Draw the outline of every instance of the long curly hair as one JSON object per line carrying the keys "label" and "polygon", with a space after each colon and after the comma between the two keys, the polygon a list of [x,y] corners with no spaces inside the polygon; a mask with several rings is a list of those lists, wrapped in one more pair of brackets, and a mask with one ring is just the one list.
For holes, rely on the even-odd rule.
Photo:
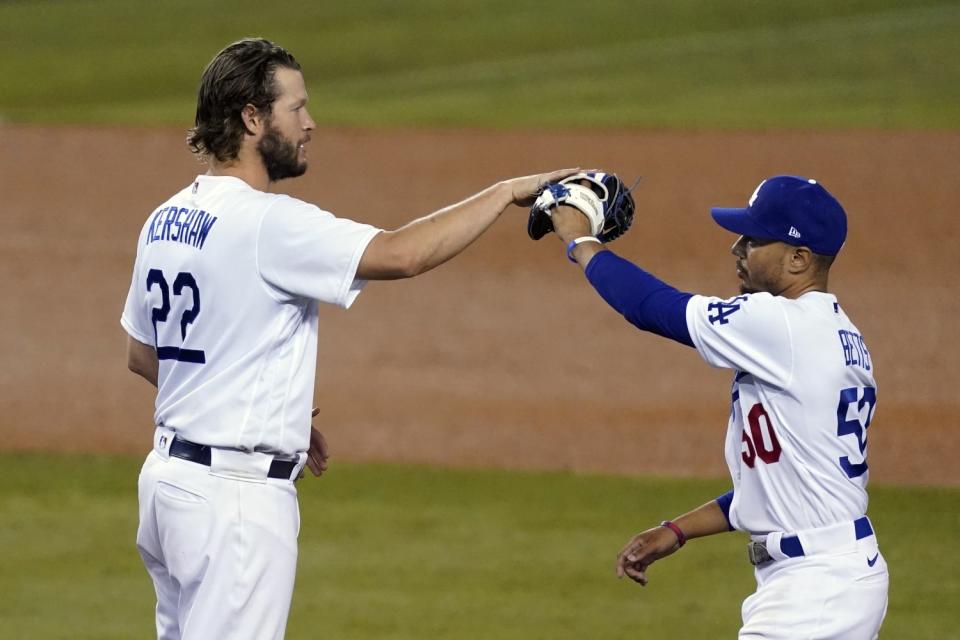
{"label": "long curly hair", "polygon": [[204,70],[199,84],[195,122],[195,126],[188,131],[187,143],[192,152],[202,157],[214,156],[218,162],[227,162],[237,157],[246,128],[241,116],[242,110],[250,103],[261,113],[269,113],[278,94],[273,77],[278,66],[300,70],[300,65],[292,55],[281,47],[263,38],[246,38],[229,45],[217,54]]}

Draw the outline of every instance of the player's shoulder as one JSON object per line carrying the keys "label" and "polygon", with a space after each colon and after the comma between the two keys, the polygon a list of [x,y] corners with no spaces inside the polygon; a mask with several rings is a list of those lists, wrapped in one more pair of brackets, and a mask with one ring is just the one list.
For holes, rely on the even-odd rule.
{"label": "player's shoulder", "polygon": [[141,231],[141,235],[147,233],[148,229],[152,229],[166,214],[172,211],[178,211],[180,207],[184,205],[188,196],[190,189],[190,184],[175,193],[151,209],[146,216],[142,225]]}
{"label": "player's shoulder", "polygon": [[197,193],[201,180],[211,178],[211,176],[200,175],[181,189],[177,191],[153,208],[148,215],[148,220],[162,210],[165,211],[174,207],[186,207],[191,204]]}
{"label": "player's shoulder", "polygon": [[692,300],[691,310],[701,316],[711,325],[726,325],[735,319],[741,322],[764,321],[770,316],[783,317],[782,298],[765,292],[745,293],[728,298],[721,298],[716,296],[696,295]]}
{"label": "player's shoulder", "polygon": [[289,210],[309,210],[317,208],[306,202],[282,193],[274,193],[257,189],[236,176],[222,176],[200,175],[189,185],[170,200],[190,200],[198,206],[204,206],[218,210],[218,213],[241,212],[245,213],[270,210],[277,208]]}
{"label": "player's shoulder", "polygon": [[737,305],[741,306],[746,305],[750,305],[756,307],[762,307],[772,305],[776,305],[781,298],[766,292],[755,292],[753,293],[743,293],[730,297],[713,296],[704,294],[697,294],[695,297],[707,304],[720,304]]}
{"label": "player's shoulder", "polygon": [[256,189],[241,179],[230,176],[198,176],[192,186],[183,191],[190,193],[197,202],[209,204],[212,208],[250,220],[293,218],[328,214],[315,205],[295,197],[282,193],[274,193]]}
{"label": "player's shoulder", "polygon": [[836,296],[828,292],[816,291],[810,291],[796,298],[782,298],[782,306],[788,317],[795,321],[820,325],[825,323],[829,325],[840,324],[851,324],[849,319],[837,300]]}
{"label": "player's shoulder", "polygon": [[272,212],[286,213],[298,215],[333,215],[314,204],[286,194],[274,193],[266,193],[269,199],[271,213]]}
{"label": "player's shoulder", "polygon": [[768,293],[746,293],[728,298],[694,296],[687,306],[687,323],[694,346],[709,364],[749,372],[760,379],[779,387],[788,385],[792,374],[793,348],[790,329],[779,298]]}
{"label": "player's shoulder", "polygon": [[187,184],[187,186],[179,190],[157,205],[150,214],[152,215],[157,211],[161,209],[165,209],[172,206],[178,206],[184,203],[189,195],[191,186]]}

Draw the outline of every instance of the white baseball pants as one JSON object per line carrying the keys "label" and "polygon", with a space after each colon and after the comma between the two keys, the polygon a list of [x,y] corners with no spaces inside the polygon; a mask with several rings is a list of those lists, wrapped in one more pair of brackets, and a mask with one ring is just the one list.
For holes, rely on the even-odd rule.
{"label": "white baseball pants", "polygon": [[300,523],[296,489],[292,481],[256,477],[263,464],[255,464],[253,473],[238,456],[224,462],[214,455],[211,467],[168,456],[169,440],[158,437],[142,468],[138,483],[140,520],[137,536],[138,549],[154,584],[157,598],[156,617],[157,635],[160,640],[249,640],[283,639],[292,596],[297,558],[297,539]]}
{"label": "white baseball pants", "polygon": [[[854,541],[852,524],[839,537],[837,531],[811,530],[806,538],[799,532],[806,556],[788,558],[774,552],[775,560],[756,567],[757,591],[745,600],[742,607],[743,626],[739,634],[739,640],[873,640],[877,638],[887,608],[889,575],[886,563],[879,551],[875,534]],[[775,533],[767,536],[767,549],[778,549],[781,534]]]}

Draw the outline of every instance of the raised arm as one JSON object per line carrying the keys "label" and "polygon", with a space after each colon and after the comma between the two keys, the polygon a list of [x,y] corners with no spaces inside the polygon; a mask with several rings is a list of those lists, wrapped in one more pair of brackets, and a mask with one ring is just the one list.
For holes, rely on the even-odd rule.
{"label": "raised arm", "polygon": [[552,216],[555,233],[566,246],[570,247],[569,254],[583,269],[589,281],[606,302],[638,328],[671,339],[688,346],[693,346],[686,320],[686,307],[692,295],[678,290],[635,265],[607,250],[602,244],[595,242],[583,242],[571,247],[571,240],[591,235],[589,221],[579,210],[568,206],[559,206]]}
{"label": "raised arm", "polygon": [[414,277],[432,269],[459,254],[493,224],[510,203],[528,207],[545,185],[576,173],[579,169],[565,169],[549,173],[520,177],[498,183],[462,201],[415,220],[395,230],[379,233],[368,245],[358,266],[356,277],[363,280],[384,280]]}

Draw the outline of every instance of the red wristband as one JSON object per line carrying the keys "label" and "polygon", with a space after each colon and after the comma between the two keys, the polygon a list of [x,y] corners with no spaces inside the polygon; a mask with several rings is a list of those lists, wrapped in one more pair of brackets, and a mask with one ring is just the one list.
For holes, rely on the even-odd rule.
{"label": "red wristband", "polygon": [[661,526],[669,529],[677,536],[679,547],[683,547],[686,541],[686,537],[682,530],[674,523],[668,520],[662,522]]}

